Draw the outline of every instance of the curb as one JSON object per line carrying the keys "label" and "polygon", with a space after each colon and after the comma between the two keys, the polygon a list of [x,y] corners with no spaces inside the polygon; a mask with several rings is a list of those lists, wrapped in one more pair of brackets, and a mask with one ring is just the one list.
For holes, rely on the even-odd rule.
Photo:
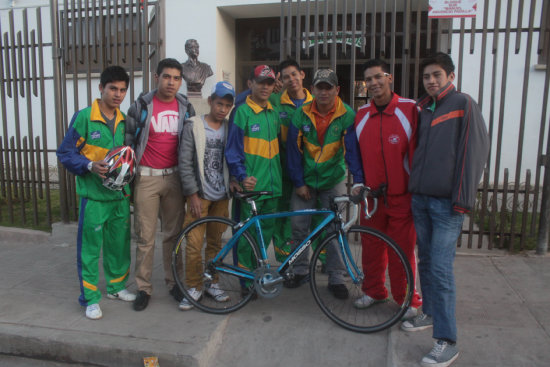
{"label": "curb", "polygon": [[147,339],[138,338],[130,336],[120,336],[87,332],[84,339],[81,333],[75,331],[37,327],[23,326],[3,323],[0,334],[0,353],[31,358],[70,363],[75,363],[105,367],[133,367],[143,365],[143,357],[158,356],[159,364],[163,367],[194,367],[200,364],[194,356],[184,354],[180,352],[190,346],[183,343],[166,341],[161,343]]}

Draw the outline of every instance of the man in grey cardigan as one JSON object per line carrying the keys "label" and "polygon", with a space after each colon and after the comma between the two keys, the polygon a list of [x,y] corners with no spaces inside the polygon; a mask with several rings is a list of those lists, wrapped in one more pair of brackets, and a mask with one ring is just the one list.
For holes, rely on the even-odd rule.
{"label": "man in grey cardigan", "polygon": [[[184,221],[184,227],[196,219],[206,216],[228,216],[229,189],[230,185],[229,172],[225,161],[224,152],[227,139],[228,128],[226,117],[230,111],[234,101],[235,93],[233,86],[226,82],[218,82],[214,87],[208,101],[210,112],[206,115],[194,117],[186,121],[182,132],[181,143],[178,156],[178,169],[181,181],[183,194],[187,197],[188,208]],[[207,246],[205,256],[212,257],[221,249],[221,236],[224,228],[213,228],[216,224],[198,226],[189,233],[187,245],[185,249],[185,271],[186,283],[191,287],[187,290],[193,298],[198,300],[204,292],[219,302],[225,302],[229,300],[229,296],[218,286],[216,278],[207,288],[203,287],[201,273],[192,270],[198,268],[193,264],[199,264],[203,262],[201,250],[206,231]],[[192,308],[192,304],[184,297],[179,306],[180,310],[188,310]]]}

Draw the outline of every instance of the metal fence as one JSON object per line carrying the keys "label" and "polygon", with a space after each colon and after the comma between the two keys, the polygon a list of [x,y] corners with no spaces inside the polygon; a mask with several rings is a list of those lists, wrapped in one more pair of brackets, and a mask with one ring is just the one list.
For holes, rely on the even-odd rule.
{"label": "metal fence", "polygon": [[60,204],[59,214],[64,221],[76,220],[77,212],[74,177],[66,172],[57,162],[53,153],[63,138],[73,112],[91,104],[99,79],[99,74],[107,65],[123,65],[130,73],[129,98],[133,101],[137,93],[151,89],[151,65],[156,65],[163,56],[160,1],[134,0],[112,1],[78,0],[50,1],[49,7],[16,8],[3,12],[0,24],[0,106],[2,113],[2,133],[0,137],[0,219],[10,224],[49,227],[52,222],[52,203],[52,194]]}
{"label": "metal fence", "polygon": [[[459,246],[522,250],[533,246],[526,243],[536,241],[540,222],[540,238],[547,243],[548,217],[541,216],[542,184],[543,168],[549,169],[548,158],[549,146],[548,96],[550,71],[547,66],[550,41],[550,17],[548,1],[479,1],[477,5],[483,8],[482,16],[476,19],[428,19],[428,1],[365,1],[282,0],[280,19],[280,60],[291,57],[306,65],[312,64],[315,71],[320,67],[330,67],[336,71],[346,87],[342,94],[347,103],[356,107],[364,102],[364,88],[361,64],[371,58],[383,58],[391,65],[395,92],[407,97],[416,98],[422,93],[419,65],[421,59],[428,54],[437,51],[451,53],[457,66],[456,88],[472,94],[482,108],[492,142],[491,152],[479,191],[479,197],[475,209],[465,223]],[[517,152],[514,160],[510,158],[510,150]]]}

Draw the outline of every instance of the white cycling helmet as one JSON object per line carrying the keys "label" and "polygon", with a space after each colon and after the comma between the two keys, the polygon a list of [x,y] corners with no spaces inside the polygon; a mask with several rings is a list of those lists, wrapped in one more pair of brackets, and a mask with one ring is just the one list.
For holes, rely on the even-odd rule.
{"label": "white cycling helmet", "polygon": [[132,148],[128,146],[119,146],[121,147],[116,147],[109,151],[104,160],[107,163],[109,171],[105,174],[106,177],[103,181],[103,185],[110,190],[121,191],[125,185],[132,181],[135,175],[136,163],[135,154]]}

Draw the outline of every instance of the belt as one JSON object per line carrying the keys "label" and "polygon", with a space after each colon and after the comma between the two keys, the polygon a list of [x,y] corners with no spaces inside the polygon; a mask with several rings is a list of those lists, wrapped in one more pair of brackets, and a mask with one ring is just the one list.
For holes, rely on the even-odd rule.
{"label": "belt", "polygon": [[158,169],[146,166],[138,166],[138,173],[142,176],[163,176],[170,175],[178,171],[176,166],[168,168],[162,169]]}

